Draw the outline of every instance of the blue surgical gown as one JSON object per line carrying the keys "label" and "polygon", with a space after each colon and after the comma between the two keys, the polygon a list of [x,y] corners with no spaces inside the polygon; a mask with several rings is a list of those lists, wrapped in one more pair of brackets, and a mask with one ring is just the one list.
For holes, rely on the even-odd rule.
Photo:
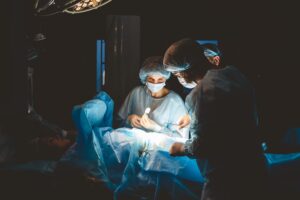
{"label": "blue surgical gown", "polygon": [[188,113],[187,112],[183,101],[179,95],[172,91],[164,97],[160,98],[155,98],[151,96],[146,86],[138,86],[131,91],[125,100],[120,110],[119,109],[118,117],[122,125],[126,127],[131,127],[127,121],[127,117],[132,114],[143,115],[148,106],[151,110],[149,114],[149,118],[153,120],[158,124],[163,127],[161,132],[168,135],[173,136],[181,136],[188,139],[188,127],[178,130],[177,124],[180,118],[181,117]]}

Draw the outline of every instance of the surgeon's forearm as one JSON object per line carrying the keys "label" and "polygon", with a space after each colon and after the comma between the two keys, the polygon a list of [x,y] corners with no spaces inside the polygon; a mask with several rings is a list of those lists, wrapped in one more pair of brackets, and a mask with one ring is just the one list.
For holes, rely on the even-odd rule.
{"label": "surgeon's forearm", "polygon": [[184,147],[184,151],[186,155],[191,156],[197,156],[203,153],[201,149],[203,149],[203,145],[201,144],[201,140],[197,137],[190,139],[185,142]]}
{"label": "surgeon's forearm", "polygon": [[184,153],[187,155],[193,155],[194,154],[192,150],[193,148],[192,147],[192,143],[191,138],[189,141],[188,139],[184,145]]}

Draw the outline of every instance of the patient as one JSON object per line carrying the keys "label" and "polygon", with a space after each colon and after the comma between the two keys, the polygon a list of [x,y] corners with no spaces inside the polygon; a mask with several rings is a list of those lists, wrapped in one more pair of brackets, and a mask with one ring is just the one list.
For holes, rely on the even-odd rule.
{"label": "patient", "polygon": [[[121,126],[136,128],[140,128],[147,131],[163,133],[172,136],[188,138],[188,127],[179,131],[178,126],[178,120],[187,113],[184,103],[179,95],[165,87],[166,83],[166,80],[170,78],[170,72],[163,70],[162,57],[154,56],[155,57],[150,57],[145,60],[140,71],[139,75],[141,82],[145,85],[136,87],[130,92],[118,113],[118,119]],[[150,108],[149,114],[145,114],[146,108]]]}

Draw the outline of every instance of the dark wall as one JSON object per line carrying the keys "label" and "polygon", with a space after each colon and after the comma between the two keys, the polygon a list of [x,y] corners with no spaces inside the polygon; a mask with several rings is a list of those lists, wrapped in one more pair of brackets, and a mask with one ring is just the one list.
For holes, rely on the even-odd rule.
{"label": "dark wall", "polygon": [[[224,50],[228,63],[234,64],[244,72],[254,84],[257,92],[258,105],[264,127],[268,128],[276,126],[300,126],[299,83],[298,72],[299,65],[297,52],[299,37],[295,27],[297,23],[296,6],[288,4],[282,5],[263,3],[256,5],[250,3],[231,4],[210,2],[189,1],[183,5],[181,1],[144,1],[130,0],[126,1],[116,0],[113,3],[98,10],[84,14],[76,15],[59,14],[54,16],[38,18],[29,15],[26,25],[31,31],[40,30],[46,34],[47,39],[44,46],[45,50],[39,59],[40,64],[35,70],[36,104],[37,110],[47,119],[67,128],[73,128],[70,113],[73,105],[79,104],[92,97],[95,93],[96,39],[105,37],[105,16],[115,14],[141,16],[141,61],[151,55],[162,55],[166,48],[173,42],[184,37],[191,37],[197,39],[217,39]],[[14,44],[11,48],[18,48]]]}
{"label": "dark wall", "polygon": [[14,1],[8,1],[10,2],[5,2],[3,12],[1,12],[1,24],[2,26],[1,37],[0,82],[0,100],[1,106],[0,117],[1,121],[7,119],[12,119],[17,120],[17,118],[22,118],[25,116],[27,99],[26,100],[27,85],[25,61],[25,54],[26,12],[26,6],[24,2],[18,3]]}
{"label": "dark wall", "polygon": [[57,123],[62,126],[70,127],[71,121],[71,110],[74,105],[83,103],[85,100],[89,99],[95,95],[96,89],[96,40],[104,37],[103,27],[104,21],[103,15],[97,18],[91,24],[85,15],[75,16],[63,15],[65,16],[54,16],[50,18],[41,19],[42,28],[45,33],[47,38],[43,46],[44,50],[41,54],[39,65],[36,68],[35,80],[36,92],[36,106],[39,112],[49,120]]}
{"label": "dark wall", "polygon": [[148,7],[143,16],[142,51],[144,56],[163,53],[170,43],[184,37],[192,37],[196,39],[218,39],[222,48],[228,63],[235,65],[243,71],[253,83],[256,89],[258,105],[262,123],[265,128],[278,127],[299,126],[300,122],[299,88],[300,82],[298,75],[299,62],[297,60],[297,55],[299,40],[295,26],[297,17],[296,12],[292,5],[288,4],[285,5],[262,3],[255,5],[251,2],[239,4],[220,4],[216,2],[207,2],[198,4],[193,1],[186,4],[176,4],[177,0],[175,3],[167,2],[160,6],[156,5]]}
{"label": "dark wall", "polygon": [[140,84],[138,76],[139,72],[140,65],[141,49],[141,32],[140,27],[141,21],[140,16],[128,16],[113,15],[107,16],[106,25],[106,69],[105,73],[106,79],[104,89],[111,97],[114,101],[115,111],[117,112],[124,101],[128,93],[135,87]]}

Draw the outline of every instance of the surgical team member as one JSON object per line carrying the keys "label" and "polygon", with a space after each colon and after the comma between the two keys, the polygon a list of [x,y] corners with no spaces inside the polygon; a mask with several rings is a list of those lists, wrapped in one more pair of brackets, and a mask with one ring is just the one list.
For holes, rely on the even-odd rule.
{"label": "surgical team member", "polygon": [[191,103],[195,108],[195,119],[191,134],[191,138],[185,143],[174,143],[169,150],[171,155],[176,156],[181,156],[186,155],[196,158],[200,169],[206,180],[203,190],[201,200],[241,200],[266,199],[264,195],[264,188],[266,174],[265,161],[262,152],[257,133],[256,112],[255,106],[254,91],[250,83],[238,69],[232,66],[223,66],[218,69],[211,63],[207,59],[204,55],[204,48],[199,45],[196,41],[189,39],[184,39],[174,43],[166,50],[163,61],[166,70],[171,72],[176,76],[184,79],[188,83],[194,82],[198,85],[194,88],[197,98]]}
{"label": "surgical team member", "polygon": [[[174,92],[166,88],[166,80],[170,78],[171,72],[165,71],[162,62],[162,57],[156,56],[154,57],[150,57],[144,61],[142,68],[140,70],[139,75],[141,82],[145,85],[136,87],[130,92],[119,111],[118,116],[122,126],[140,128],[150,131],[158,132],[174,136],[188,138],[188,127],[179,130],[177,124],[179,119],[187,113],[184,103],[180,96]],[[150,114],[145,114],[146,108],[150,108]]]}
{"label": "surgical team member", "polygon": [[[180,119],[178,123],[179,125],[179,129],[188,126],[190,123],[194,125],[197,123],[195,122],[190,122],[196,120],[195,117],[195,109],[194,104],[195,106],[195,101],[197,101],[197,89],[193,89],[198,85],[195,81],[188,83],[183,77],[177,76],[177,78],[181,85],[187,90],[189,90],[188,94],[185,99],[185,104],[188,111],[188,114],[184,116]],[[200,45],[203,47],[205,57],[207,58],[210,63],[214,65],[216,69],[219,69],[224,66],[221,64],[222,60],[221,61],[222,54],[220,50],[216,44],[208,43]],[[193,132],[194,127],[191,126],[189,131]]]}
{"label": "surgical team member", "polygon": [[[208,60],[209,62],[215,66],[215,68],[219,68],[222,67],[221,62],[221,60],[222,54],[220,50],[216,44],[208,43],[201,45],[204,51],[205,52],[203,52],[205,56]],[[193,89],[197,84],[197,83],[193,81],[189,83],[184,80],[184,78],[177,76],[178,81],[187,89]]]}

